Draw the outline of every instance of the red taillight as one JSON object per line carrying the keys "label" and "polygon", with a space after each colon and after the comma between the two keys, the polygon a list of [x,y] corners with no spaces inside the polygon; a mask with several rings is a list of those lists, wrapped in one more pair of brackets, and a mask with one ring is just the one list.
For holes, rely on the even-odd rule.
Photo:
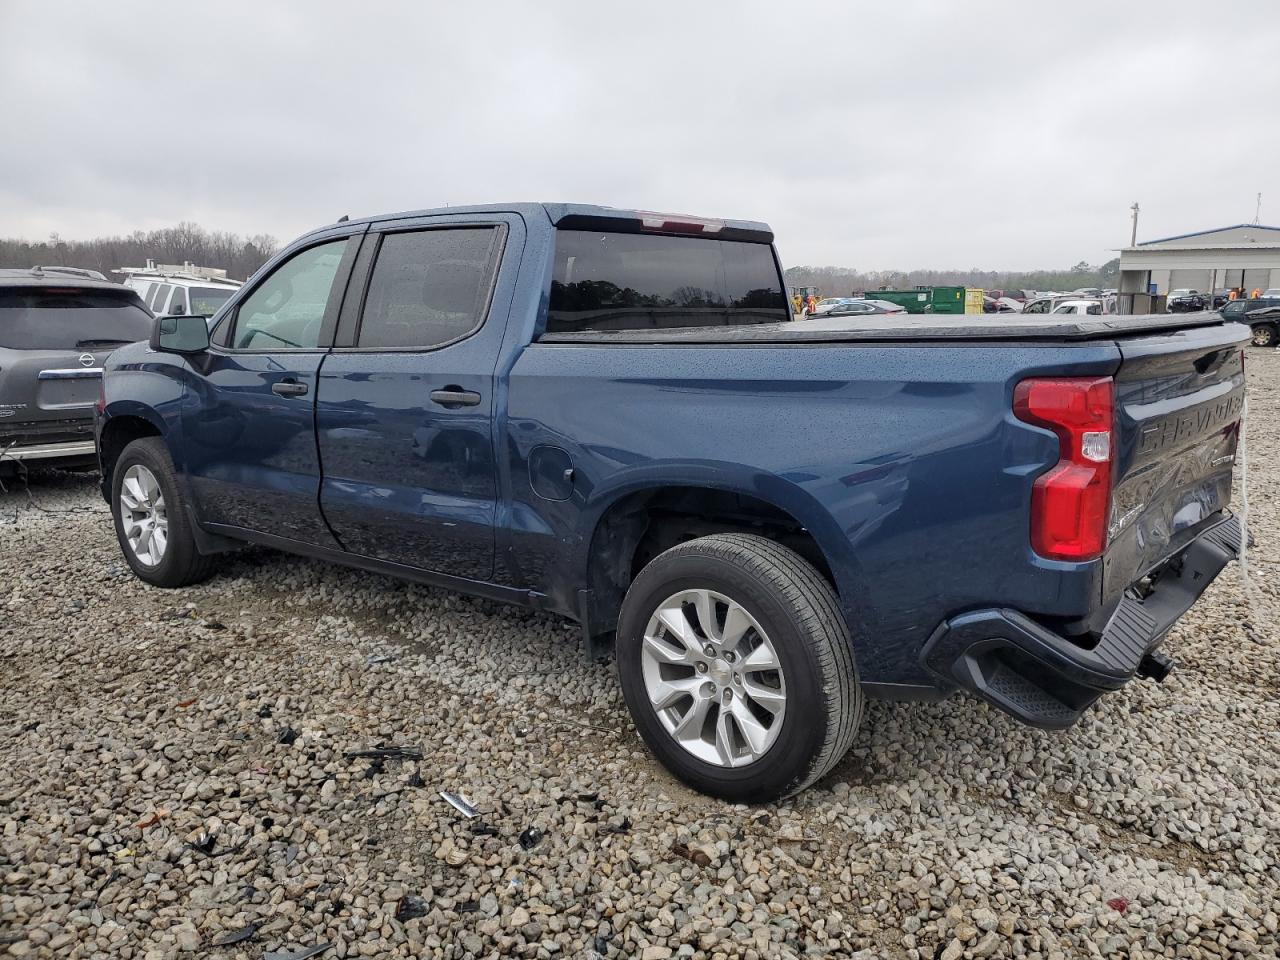
{"label": "red taillight", "polygon": [[726,227],[724,221],[711,219],[640,211],[642,230],[667,233],[712,234],[718,233]]}
{"label": "red taillight", "polygon": [[1031,379],[1020,382],[1014,392],[1014,413],[1020,420],[1053,430],[1059,438],[1060,461],[1034,482],[1031,508],[1031,544],[1036,553],[1053,560],[1086,561],[1100,556],[1106,545],[1111,488],[1113,408],[1113,383],[1111,377]]}

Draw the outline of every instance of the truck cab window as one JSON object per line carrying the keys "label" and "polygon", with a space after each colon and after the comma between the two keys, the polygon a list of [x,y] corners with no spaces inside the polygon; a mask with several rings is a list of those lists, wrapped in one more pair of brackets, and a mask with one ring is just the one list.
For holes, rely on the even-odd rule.
{"label": "truck cab window", "polygon": [[559,230],[557,236],[547,329],[549,333],[719,326],[788,321],[791,317],[770,245],[686,237],[571,230]]}
{"label": "truck cab window", "polygon": [[245,299],[238,309],[232,340],[233,348],[268,352],[281,349],[314,348],[318,346],[323,317],[348,240],[344,239],[305,249],[283,263]]}

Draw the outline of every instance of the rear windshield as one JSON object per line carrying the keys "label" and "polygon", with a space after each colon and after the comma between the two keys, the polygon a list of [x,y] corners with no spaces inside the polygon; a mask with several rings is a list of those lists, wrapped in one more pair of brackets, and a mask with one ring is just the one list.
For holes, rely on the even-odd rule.
{"label": "rear windshield", "polygon": [[66,289],[0,290],[0,347],[15,349],[41,349],[60,350],[85,349],[132,342],[149,338],[152,325],[151,317],[132,292],[126,297],[107,292]]}
{"label": "rear windshield", "polygon": [[548,333],[701,327],[779,322],[792,320],[770,245],[686,237],[562,230],[558,232],[547,329]]}
{"label": "rear windshield", "polygon": [[212,316],[231,295],[235,290],[225,288],[191,287],[188,291],[190,302],[190,313],[194,315],[207,316]]}

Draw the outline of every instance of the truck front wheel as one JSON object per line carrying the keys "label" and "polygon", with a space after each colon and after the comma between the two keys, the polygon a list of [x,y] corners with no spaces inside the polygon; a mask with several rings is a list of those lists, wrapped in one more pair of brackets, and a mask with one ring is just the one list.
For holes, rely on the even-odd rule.
{"label": "truck front wheel", "polygon": [[159,437],[146,437],[129,442],[115,462],[111,476],[111,505],[116,533],[124,558],[136,575],[145,582],[159,587],[179,587],[205,580],[213,570],[214,559],[199,554],[168,448]]}
{"label": "truck front wheel", "polygon": [[849,748],[861,718],[863,701],[849,634],[834,591],[811,564],[792,551],[760,536],[720,533],[680,544],[652,560],[634,580],[621,607],[616,652],[624,696],[641,735],[659,760],[678,778],[701,792],[736,802],[764,802],[795,793],[827,773]]}

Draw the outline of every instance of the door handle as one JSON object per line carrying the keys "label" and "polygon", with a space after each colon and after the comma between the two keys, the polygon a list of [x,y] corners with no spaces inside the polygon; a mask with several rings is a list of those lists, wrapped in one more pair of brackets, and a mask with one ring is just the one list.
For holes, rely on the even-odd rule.
{"label": "door handle", "polygon": [[482,398],[478,392],[466,390],[456,386],[452,385],[442,389],[433,390],[430,394],[431,401],[446,407],[465,406],[475,406],[480,404]]}
{"label": "door handle", "polygon": [[272,385],[271,389],[274,394],[284,397],[300,396],[305,395],[308,391],[308,385],[295,380],[287,379],[276,382]]}

